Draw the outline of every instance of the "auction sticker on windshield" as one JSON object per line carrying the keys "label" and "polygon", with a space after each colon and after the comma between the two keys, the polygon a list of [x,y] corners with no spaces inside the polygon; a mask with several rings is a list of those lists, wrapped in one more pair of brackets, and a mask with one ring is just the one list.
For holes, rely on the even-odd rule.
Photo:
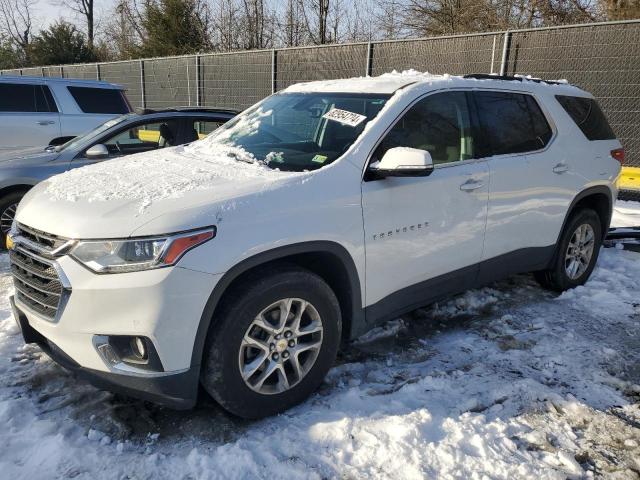
{"label": "auction sticker on windshield", "polygon": [[343,124],[355,127],[365,120],[366,116],[345,110],[333,108],[329,111],[322,117],[330,120],[336,121]]}

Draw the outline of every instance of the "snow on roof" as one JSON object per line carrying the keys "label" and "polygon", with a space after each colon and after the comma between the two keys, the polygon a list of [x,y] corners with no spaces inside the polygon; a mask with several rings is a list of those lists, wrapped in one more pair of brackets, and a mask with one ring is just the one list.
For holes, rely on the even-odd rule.
{"label": "snow on roof", "polygon": [[564,80],[560,80],[555,84],[549,84],[544,82],[528,81],[529,80],[540,80],[529,76],[520,75],[515,78],[522,78],[522,81],[506,80],[487,78],[478,79],[446,74],[438,75],[412,70],[407,70],[400,72],[394,71],[373,77],[356,77],[344,79],[325,80],[294,84],[283,91],[287,93],[296,92],[306,93],[315,92],[368,93],[391,94],[407,86],[417,84],[427,84],[436,86],[440,83],[449,82],[454,86],[467,86],[481,82],[486,86],[488,82],[499,82],[501,87],[506,86],[527,89],[554,88],[571,90],[575,93],[585,93],[577,87],[569,84]]}
{"label": "snow on roof", "polygon": [[426,72],[419,72],[415,70],[407,70],[402,72],[395,71],[378,76],[372,77],[357,77],[344,79],[326,80],[302,83],[295,84],[287,88],[284,92],[333,92],[360,93],[364,92],[371,93],[391,94],[399,89],[411,84],[421,82],[429,82],[446,81],[450,79],[451,75],[433,75]]}

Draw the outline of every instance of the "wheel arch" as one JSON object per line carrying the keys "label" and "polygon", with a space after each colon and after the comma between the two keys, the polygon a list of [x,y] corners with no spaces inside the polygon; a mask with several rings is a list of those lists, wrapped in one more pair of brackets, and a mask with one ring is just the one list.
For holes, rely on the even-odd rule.
{"label": "wheel arch", "polygon": [[582,208],[590,208],[596,211],[600,218],[602,230],[602,241],[606,238],[607,233],[611,219],[613,206],[613,195],[609,187],[602,185],[598,185],[586,189],[577,194],[572,201],[568,209],[557,237],[555,250],[548,264],[548,268],[557,260],[559,242],[569,220],[575,212]]}
{"label": "wheel arch", "polygon": [[596,211],[601,221],[603,241],[607,234],[611,220],[613,208],[613,195],[609,187],[602,185],[590,187],[580,192],[572,201],[563,222],[562,228],[558,236],[559,239],[570,217],[581,208],[590,208]]}
{"label": "wheel arch", "polygon": [[34,184],[18,183],[19,184],[8,185],[4,187],[0,188],[0,199],[5,196],[17,192],[26,192],[33,188]]}
{"label": "wheel arch", "polygon": [[333,290],[339,300],[342,317],[342,329],[343,339],[349,339],[364,326],[364,311],[362,307],[360,279],[353,258],[343,246],[335,242],[327,241],[312,241],[283,246],[257,254],[241,261],[226,272],[214,288],[206,304],[199,323],[192,352],[191,366],[199,366],[202,361],[207,335],[212,324],[215,313],[226,293],[233,287],[240,284],[246,276],[259,269],[280,264],[293,264],[309,270],[320,276]]}

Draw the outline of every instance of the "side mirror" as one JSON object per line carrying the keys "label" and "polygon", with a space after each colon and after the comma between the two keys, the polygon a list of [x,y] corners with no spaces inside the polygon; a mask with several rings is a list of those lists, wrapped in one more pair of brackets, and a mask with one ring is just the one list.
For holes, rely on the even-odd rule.
{"label": "side mirror", "polygon": [[377,178],[396,177],[408,177],[427,176],[431,174],[434,169],[432,157],[428,151],[406,147],[395,147],[386,151],[382,158],[375,167],[370,167],[370,169]]}
{"label": "side mirror", "polygon": [[102,159],[106,158],[110,155],[106,146],[102,144],[96,144],[91,147],[85,151],[85,157],[89,159]]}

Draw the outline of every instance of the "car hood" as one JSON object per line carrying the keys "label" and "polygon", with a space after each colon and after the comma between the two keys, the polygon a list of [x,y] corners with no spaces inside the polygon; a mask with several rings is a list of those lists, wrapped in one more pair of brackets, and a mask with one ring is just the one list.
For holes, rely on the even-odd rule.
{"label": "car hood", "polygon": [[115,238],[136,235],[154,235],[186,230],[216,224],[223,212],[234,208],[234,203],[300,181],[309,173],[280,172],[258,162],[245,151],[204,140],[188,145],[134,155],[76,169],[53,177],[38,185],[25,196],[17,211],[17,221],[45,232],[69,238]]}
{"label": "car hood", "polygon": [[0,165],[28,162],[37,162],[44,163],[55,159],[59,156],[59,152],[44,150],[44,147],[32,147],[34,148],[10,150],[0,150]]}

